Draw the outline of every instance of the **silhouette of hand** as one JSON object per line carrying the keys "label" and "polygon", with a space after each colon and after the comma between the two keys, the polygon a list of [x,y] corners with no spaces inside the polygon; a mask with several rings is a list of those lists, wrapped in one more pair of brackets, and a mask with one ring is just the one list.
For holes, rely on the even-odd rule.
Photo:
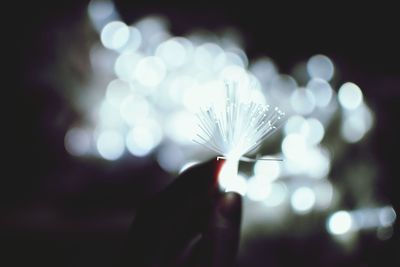
{"label": "silhouette of hand", "polygon": [[162,266],[213,267],[233,266],[238,248],[241,218],[242,201],[240,195],[232,192],[228,193],[219,192],[216,179],[222,161],[213,160],[190,168],[184,172],[170,185],[155,197],[144,204],[137,214],[130,231],[126,248],[124,252],[122,266],[158,267]]}

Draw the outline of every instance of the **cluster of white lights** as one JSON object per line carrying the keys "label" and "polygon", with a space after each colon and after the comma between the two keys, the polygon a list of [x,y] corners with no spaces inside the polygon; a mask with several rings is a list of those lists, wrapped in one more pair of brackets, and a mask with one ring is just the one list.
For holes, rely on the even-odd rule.
{"label": "cluster of white lights", "polygon": [[[261,90],[260,82],[248,69],[248,58],[230,31],[216,39],[212,39],[201,33],[194,33],[184,37],[175,37],[168,31],[167,21],[161,17],[154,16],[144,18],[129,26],[120,20],[112,1],[102,0],[90,1],[88,12],[94,26],[99,31],[101,46],[94,47],[91,55],[94,71],[94,80],[106,82],[103,100],[92,104],[97,112],[91,112],[89,119],[95,127],[89,144],[92,148],[95,143],[96,153],[107,160],[116,160],[127,152],[138,157],[143,157],[155,152],[160,165],[168,171],[177,172],[189,161],[200,160],[199,155],[203,150],[192,142],[196,135],[197,122],[196,113],[214,98],[216,88],[220,87],[222,82],[229,81],[237,84],[239,89],[252,88],[247,94],[250,100],[256,103],[265,104],[265,95]],[[86,140],[78,140],[82,134],[77,136],[75,126],[72,133],[67,134],[65,143],[68,151],[74,155],[83,156],[94,153],[89,149],[73,148]],[[117,139],[110,142],[104,139],[111,135]]]}
{"label": "cluster of white lights", "polygon": [[[94,26],[99,32],[101,43],[92,48],[91,58],[94,71],[92,95],[86,98],[99,100],[85,105],[94,108],[87,113],[92,126],[73,126],[65,136],[65,147],[70,154],[76,156],[98,155],[107,160],[116,160],[129,153],[137,157],[143,157],[153,154],[161,167],[170,172],[177,172],[210,156],[192,139],[196,139],[198,120],[196,116],[201,108],[210,104],[219,88],[227,81],[236,84],[239,91],[246,89],[246,100],[260,105],[273,104],[286,112],[286,122],[282,128],[281,153],[273,156],[284,161],[257,160],[251,173],[241,173],[220,182],[228,190],[237,191],[251,201],[262,203],[267,207],[274,207],[286,204],[297,214],[302,215],[318,210],[326,210],[332,207],[335,189],[327,178],[330,172],[332,156],[324,144],[327,129],[337,111],[341,111],[342,117],[340,133],[344,141],[351,143],[359,142],[373,126],[373,114],[364,101],[362,90],[355,83],[347,82],[338,88],[334,87],[335,66],[331,59],[324,55],[315,55],[303,64],[302,73],[282,74],[271,58],[263,57],[249,61],[237,36],[229,30],[219,36],[198,32],[178,37],[169,32],[167,22],[164,18],[155,16],[146,17],[129,26],[121,20],[111,0],[92,0],[87,10]],[[347,232],[354,228],[354,218],[350,213],[343,211],[331,215],[327,225],[328,229],[334,235]]]}
{"label": "cluster of white lights", "polygon": [[[352,211],[346,211],[344,210],[338,211],[329,216],[326,223],[326,227],[329,233],[333,235],[345,235],[355,231],[376,229],[389,228],[395,223],[396,217],[396,213],[394,209],[390,206],[383,206],[385,207],[373,208],[365,208]],[[379,230],[378,232],[378,239],[379,237]]]}

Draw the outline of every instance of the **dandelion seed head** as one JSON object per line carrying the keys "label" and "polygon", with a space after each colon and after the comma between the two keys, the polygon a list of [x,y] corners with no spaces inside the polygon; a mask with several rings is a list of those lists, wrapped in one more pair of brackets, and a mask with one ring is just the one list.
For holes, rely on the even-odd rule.
{"label": "dandelion seed head", "polygon": [[215,99],[212,100],[209,106],[201,110],[198,115],[199,123],[199,131],[197,135],[198,139],[196,142],[215,152],[228,158],[233,158],[238,159],[242,156],[255,150],[261,145],[262,141],[269,136],[281,125],[284,114],[278,107],[271,109],[269,105],[263,105],[250,100],[246,99],[247,92],[243,90],[238,90],[235,84],[226,83],[224,88],[217,94]]}
{"label": "dandelion seed head", "polygon": [[278,107],[270,108],[270,106],[257,103],[248,98],[251,89],[247,90],[239,89],[234,83],[226,83],[220,92],[216,92],[216,97],[210,101],[210,105],[199,112],[198,117],[199,122],[198,126],[199,130],[195,141],[210,150],[225,157],[227,161],[221,171],[220,176],[221,180],[229,179],[229,177],[236,177],[238,169],[238,163],[241,157],[259,148],[262,142],[276,130],[281,125],[284,114]]}

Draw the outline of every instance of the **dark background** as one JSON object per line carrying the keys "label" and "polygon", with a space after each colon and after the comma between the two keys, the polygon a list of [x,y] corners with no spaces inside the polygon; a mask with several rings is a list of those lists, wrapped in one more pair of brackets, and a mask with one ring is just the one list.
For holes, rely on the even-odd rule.
{"label": "dark background", "polygon": [[[145,197],[157,191],[172,179],[154,162],[137,160],[134,165],[128,163],[133,159],[125,157],[121,162],[109,164],[95,159],[76,160],[65,152],[63,138],[70,124],[80,118],[79,113],[70,106],[63,92],[76,84],[85,82],[89,73],[88,53],[90,45],[98,36],[88,25],[86,14],[87,1],[52,2],[37,1],[28,4],[19,2],[11,9],[2,10],[9,18],[3,27],[12,33],[6,35],[3,42],[10,45],[5,51],[8,69],[3,88],[4,119],[2,128],[5,135],[3,142],[3,171],[0,189],[0,238],[4,248],[0,250],[0,266],[22,266],[39,264],[43,266],[112,266],[137,205]],[[265,54],[277,61],[281,72],[290,72],[296,63],[318,53],[325,54],[334,59],[344,81],[351,80],[361,86],[368,102],[376,113],[376,124],[369,143],[380,168],[379,187],[399,214],[400,204],[397,161],[398,156],[398,122],[400,99],[399,35],[400,17],[396,12],[396,8],[385,5],[339,5],[334,1],[321,2],[317,5],[282,2],[227,1],[216,3],[197,1],[180,4],[167,1],[137,1],[117,0],[116,5],[125,22],[130,23],[147,14],[164,14],[170,21],[172,34],[182,35],[194,28],[217,30],[225,26],[235,27],[243,34],[246,52],[250,59]],[[267,256],[262,262],[254,261],[252,266],[290,266],[296,265],[324,266],[399,266],[400,240],[397,219],[394,236],[389,240],[379,244],[366,235],[360,248],[351,254],[342,253],[329,246],[326,235],[320,233],[304,238],[285,238],[259,241],[258,249]]]}

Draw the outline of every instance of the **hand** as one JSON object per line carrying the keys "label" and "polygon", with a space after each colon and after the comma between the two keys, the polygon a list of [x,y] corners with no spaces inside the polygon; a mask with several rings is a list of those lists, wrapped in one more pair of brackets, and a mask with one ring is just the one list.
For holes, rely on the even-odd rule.
{"label": "hand", "polygon": [[216,178],[222,162],[214,160],[203,164],[194,166],[183,173],[169,186],[154,198],[147,202],[138,212],[130,231],[126,248],[124,253],[122,266],[137,266],[144,267],[163,266],[214,267],[233,266],[238,248],[241,217],[241,196],[235,193],[219,193]]}

